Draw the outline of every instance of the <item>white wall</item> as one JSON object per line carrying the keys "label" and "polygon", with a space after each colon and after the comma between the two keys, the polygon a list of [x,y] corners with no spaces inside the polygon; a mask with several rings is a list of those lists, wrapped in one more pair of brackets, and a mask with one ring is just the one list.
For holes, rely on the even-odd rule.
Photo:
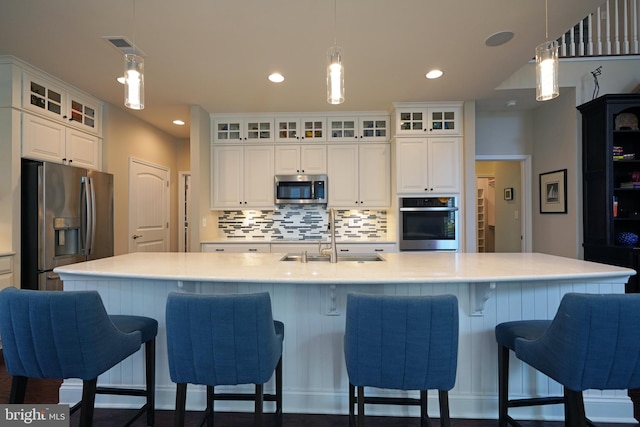
{"label": "white wall", "polygon": [[[582,258],[582,238],[581,135],[581,117],[575,107],[592,99],[594,88],[594,79],[590,72],[602,65],[602,73],[598,78],[600,88],[599,96],[609,93],[627,93],[640,84],[640,61],[637,57],[621,58],[601,57],[561,61],[559,73],[560,79],[560,96],[553,100],[538,104],[536,109],[522,112],[511,112],[477,113],[476,130],[477,137],[476,154],[484,155],[532,154],[532,171],[533,195],[531,208],[533,216],[533,251],[575,258]],[[568,169],[568,214],[539,214],[539,174],[564,168]],[[535,84],[535,67],[530,62],[500,85],[498,89],[518,89],[533,88]]]}
{"label": "white wall", "polygon": [[[534,110],[534,132],[535,141],[532,170],[534,179],[533,194],[534,205],[533,218],[533,251],[575,258],[582,258],[581,246],[582,242],[581,224],[582,212],[580,201],[582,197],[581,178],[581,156],[577,128],[579,114],[576,108],[572,89],[564,89],[564,95],[545,103],[544,107]],[[567,187],[565,192],[567,197],[567,214],[541,214],[539,210],[540,191],[539,184],[539,174],[558,170],[567,168]]]}
{"label": "white wall", "polygon": [[177,239],[178,228],[177,224],[178,186],[177,171],[182,170],[189,170],[189,165],[185,159],[189,149],[187,141],[176,138],[158,129],[139,119],[132,114],[110,104],[106,104],[104,114],[103,170],[110,173],[114,174],[114,255],[120,255],[128,252],[129,239],[129,176],[129,158],[133,157],[166,167],[170,170],[170,179],[171,183],[170,192],[170,251],[177,251]]}
{"label": "white wall", "polygon": [[476,114],[476,135],[477,139],[476,148],[476,155],[520,155],[532,153],[532,141],[533,135],[532,131],[533,121],[532,111],[478,112]]}

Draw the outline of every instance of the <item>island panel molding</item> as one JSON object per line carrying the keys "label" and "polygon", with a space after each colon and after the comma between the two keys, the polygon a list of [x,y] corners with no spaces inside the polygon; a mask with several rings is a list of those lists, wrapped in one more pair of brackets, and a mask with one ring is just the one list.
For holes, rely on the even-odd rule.
{"label": "island panel molding", "polygon": [[[343,356],[344,312],[347,292],[362,292],[390,295],[423,295],[454,294],[459,300],[460,338],[457,383],[450,393],[452,418],[497,418],[497,349],[493,328],[502,321],[552,317],[566,292],[624,293],[624,284],[633,270],[541,254],[463,254],[434,253],[428,254],[384,253],[385,262],[365,263],[279,262],[282,254],[135,253],[57,268],[67,290],[98,290],[109,312],[115,314],[136,314],[157,318],[160,332],[164,330],[164,313],[167,295],[171,292],[192,292],[212,294],[242,293],[267,291],[271,294],[274,318],[285,323],[283,384],[285,412],[344,414],[348,412],[348,379]],[[584,393],[589,416],[620,422],[632,422],[632,407],[625,391],[604,392],[591,390]],[[512,389],[526,395],[546,394],[557,391],[557,384],[522,364],[512,365]],[[157,344],[157,408],[172,409],[175,403],[175,386],[169,379],[165,334],[159,332]],[[99,378],[99,384],[128,384],[138,387],[144,383],[143,374],[133,369],[141,355],[137,354]],[[470,287],[495,282],[495,289],[486,301],[482,317],[469,316],[475,310],[470,299]],[[525,419],[563,419],[562,407],[523,409]],[[75,402],[81,393],[81,381],[66,380],[60,390],[60,403]],[[190,393],[187,402],[189,411],[204,408],[206,391],[203,387],[195,387]],[[418,416],[405,408],[383,406],[370,409],[371,415]],[[219,402],[218,409],[226,411],[250,411],[249,407],[233,402]],[[102,407],[126,404],[120,396],[105,396],[105,400],[98,400],[97,406]],[[429,404],[438,406],[436,395],[429,394]],[[265,386],[270,389],[274,386],[271,381]]]}

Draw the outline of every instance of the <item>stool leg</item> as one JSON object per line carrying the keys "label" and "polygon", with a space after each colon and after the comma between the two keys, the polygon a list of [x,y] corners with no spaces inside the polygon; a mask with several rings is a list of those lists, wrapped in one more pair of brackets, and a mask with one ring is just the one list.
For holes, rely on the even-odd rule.
{"label": "stool leg", "polygon": [[176,399],[174,419],[174,427],[184,427],[185,419],[185,410],[186,402],[187,384],[185,383],[178,383],[176,386]]}
{"label": "stool leg", "polygon": [[97,378],[90,380],[84,380],[83,383],[82,398],[80,420],[80,427],[92,427],[92,422],[94,409],[96,389],[97,385]]}
{"label": "stool leg", "polygon": [[153,339],[146,342],[145,345],[145,351],[146,387],[147,409],[147,426],[154,426],[155,418],[155,350],[156,346],[155,337]]}
{"label": "stool leg", "polygon": [[430,427],[430,422],[428,416],[428,411],[427,390],[420,390],[420,427]]}
{"label": "stool leg", "polygon": [[587,425],[582,392],[580,391],[574,391],[564,387],[565,401],[565,425],[569,427],[586,427]]}
{"label": "stool leg", "polygon": [[358,427],[365,427],[365,407],[364,386],[357,386],[357,404],[358,408],[357,413]]}
{"label": "stool leg", "polygon": [[10,404],[20,404],[24,403],[28,378],[23,376],[14,376],[12,379],[12,383],[10,392],[9,401]]}
{"label": "stool leg", "polygon": [[215,401],[214,386],[207,386],[206,389],[207,400],[205,414],[206,412],[207,426],[210,427],[214,427],[214,399]]}
{"label": "stool leg", "polygon": [[263,384],[255,384],[255,402],[254,425],[256,427],[262,427],[263,423],[263,401],[264,399]]}
{"label": "stool leg", "polygon": [[509,348],[500,345],[498,349],[498,382],[499,392],[498,390],[499,398],[499,418],[498,427],[507,427],[508,405],[509,357]]}
{"label": "stool leg", "polygon": [[448,391],[444,390],[438,390],[439,397],[440,413],[440,423],[441,427],[450,427],[450,415],[449,408]]}
{"label": "stool leg", "polygon": [[283,418],[282,401],[282,358],[281,356],[276,367],[275,375],[276,399],[276,427],[282,427]]}
{"label": "stool leg", "polygon": [[355,387],[350,381],[349,384],[349,427],[355,427],[355,418],[354,407],[356,403],[356,396]]}

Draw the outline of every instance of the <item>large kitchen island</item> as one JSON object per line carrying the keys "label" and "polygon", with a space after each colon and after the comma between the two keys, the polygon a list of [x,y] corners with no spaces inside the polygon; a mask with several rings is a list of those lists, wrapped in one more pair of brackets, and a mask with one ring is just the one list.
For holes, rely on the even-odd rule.
{"label": "large kitchen island", "polygon": [[[395,295],[453,294],[458,297],[460,322],[457,382],[450,394],[451,417],[497,419],[497,350],[493,331],[496,324],[508,320],[552,318],[563,295],[568,292],[623,293],[625,283],[634,270],[578,260],[534,253],[489,254],[461,253],[403,253],[382,254],[383,261],[340,261],[336,264],[323,261],[280,261],[285,254],[263,253],[241,254],[219,253],[135,253],[57,268],[67,290],[98,290],[110,314],[136,314],[156,318],[160,324],[157,342],[157,405],[159,409],[174,409],[175,387],[168,375],[164,313],[167,295],[171,292],[220,293],[270,292],[274,318],[284,322],[283,384],[285,412],[346,414],[348,410],[348,381],[343,355],[344,312],[347,291]],[[587,415],[594,420],[633,422],[632,405],[625,391],[594,391],[584,392]],[[559,385],[512,359],[510,393],[529,396],[563,392]],[[99,384],[143,385],[143,355],[138,352],[99,378]],[[512,410],[516,417],[532,419],[563,419],[562,407],[555,405],[545,408],[523,408]],[[66,380],[60,390],[60,403],[78,401],[81,390],[81,381]],[[188,409],[204,409],[205,389],[190,386],[187,403]],[[392,407],[372,407],[367,413],[393,415],[415,415],[414,408]],[[98,396],[97,405],[126,407],[130,402],[117,396]],[[218,410],[252,411],[251,404],[226,402],[218,404]],[[437,416],[437,394],[430,395],[430,415]]]}

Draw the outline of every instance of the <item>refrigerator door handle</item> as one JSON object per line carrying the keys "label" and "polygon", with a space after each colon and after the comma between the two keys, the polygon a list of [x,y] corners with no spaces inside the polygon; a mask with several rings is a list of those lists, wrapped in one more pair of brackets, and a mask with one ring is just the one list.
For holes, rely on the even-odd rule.
{"label": "refrigerator door handle", "polygon": [[88,221],[87,227],[89,238],[88,251],[87,255],[92,254],[94,250],[96,229],[96,201],[95,188],[93,178],[88,177],[89,186],[90,202],[88,205],[90,211],[88,215],[89,223]]}
{"label": "refrigerator door handle", "polygon": [[80,254],[86,255],[87,239],[87,205],[88,191],[86,179],[83,175],[80,180],[81,184],[80,185],[80,243]]}
{"label": "refrigerator door handle", "polygon": [[91,224],[90,200],[91,196],[90,191],[90,183],[88,177],[83,176],[81,179],[81,198],[80,202],[81,216],[81,246],[82,244],[81,253],[83,255],[87,255],[90,250],[91,237],[90,234],[92,229]]}

